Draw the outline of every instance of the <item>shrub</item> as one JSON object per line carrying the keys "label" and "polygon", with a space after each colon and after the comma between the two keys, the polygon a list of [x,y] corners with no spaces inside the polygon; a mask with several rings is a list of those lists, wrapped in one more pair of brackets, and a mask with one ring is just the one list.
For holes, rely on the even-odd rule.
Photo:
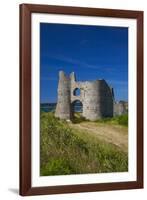
{"label": "shrub", "polygon": [[96,121],[96,122],[101,123],[107,123],[118,124],[124,126],[128,126],[128,115],[126,114],[127,115],[114,116],[116,117],[108,118],[104,118],[97,120]]}
{"label": "shrub", "polygon": [[118,119],[118,124],[126,126],[128,126],[128,115],[121,115],[123,116],[119,116]]}
{"label": "shrub", "polygon": [[66,159],[59,158],[56,158],[52,159],[48,162],[46,164],[41,170],[41,174],[42,176],[55,175],[59,175],[63,174],[65,175],[73,173],[73,171],[71,167]]}

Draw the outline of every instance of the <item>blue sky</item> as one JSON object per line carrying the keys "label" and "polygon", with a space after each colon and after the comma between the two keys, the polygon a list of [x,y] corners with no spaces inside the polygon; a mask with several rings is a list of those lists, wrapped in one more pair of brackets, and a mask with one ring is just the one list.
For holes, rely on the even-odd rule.
{"label": "blue sky", "polygon": [[115,100],[128,100],[128,28],[122,27],[96,26],[78,25],[56,24],[45,23],[41,23],[40,26],[40,99],[41,103],[57,102],[57,96],[58,74],[59,70],[63,70],[66,74],[70,74],[73,70],[76,74],[77,80],[81,81],[101,79],[105,79],[114,89]]}

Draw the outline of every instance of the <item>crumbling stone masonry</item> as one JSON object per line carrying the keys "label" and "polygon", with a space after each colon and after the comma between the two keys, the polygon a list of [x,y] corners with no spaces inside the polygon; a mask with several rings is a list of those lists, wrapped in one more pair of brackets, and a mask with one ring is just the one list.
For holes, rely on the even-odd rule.
{"label": "crumbling stone masonry", "polygon": [[[78,100],[82,103],[83,107],[83,112],[82,114],[85,118],[93,121],[104,117],[113,117],[114,96],[113,89],[108,85],[104,79],[101,80],[89,81],[82,82],[76,81],[75,73],[73,72],[71,73],[69,77],[65,75],[63,71],[59,72],[58,94],[58,99],[55,114],[55,116],[61,119],[72,120],[74,113],[73,107],[74,103]],[[78,89],[80,92],[80,94],[75,93]]]}
{"label": "crumbling stone masonry", "polygon": [[113,114],[114,116],[118,116],[123,115],[128,113],[128,102],[124,101],[120,101],[118,102],[114,102],[114,110]]}

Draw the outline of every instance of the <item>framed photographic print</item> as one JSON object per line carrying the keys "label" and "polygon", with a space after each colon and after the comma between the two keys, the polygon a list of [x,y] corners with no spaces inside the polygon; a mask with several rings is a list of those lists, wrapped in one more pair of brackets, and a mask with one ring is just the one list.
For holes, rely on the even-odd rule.
{"label": "framed photographic print", "polygon": [[20,7],[20,195],[35,195],[64,193],[85,192],[143,188],[143,11],[116,10],[93,8],[71,7],[27,4],[22,4]]}

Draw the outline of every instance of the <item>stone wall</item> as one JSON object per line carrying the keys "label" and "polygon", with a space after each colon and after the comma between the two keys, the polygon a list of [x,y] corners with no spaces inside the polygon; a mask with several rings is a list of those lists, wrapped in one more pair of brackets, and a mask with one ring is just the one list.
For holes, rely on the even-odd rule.
{"label": "stone wall", "polygon": [[118,101],[120,102],[114,102],[114,116],[118,116],[123,115],[128,113],[128,102],[122,101]]}
{"label": "stone wall", "polygon": [[[61,119],[65,119],[72,120],[73,115],[73,111],[72,106],[75,101],[79,100],[83,105],[83,116],[87,119],[92,120],[96,120],[105,117],[112,117],[113,115],[114,96],[112,91],[113,91],[106,82],[105,80],[87,81],[84,82],[76,81],[75,73],[73,71],[70,75],[70,77],[66,76],[63,71],[59,72],[58,94],[57,106],[56,107],[55,116],[60,118]],[[80,94],[76,96],[75,92],[78,88],[80,90]]]}
{"label": "stone wall", "polygon": [[70,81],[69,77],[66,77],[63,71],[60,71],[59,74],[58,92],[57,106],[56,107],[55,116],[60,118],[61,119],[70,119],[71,117],[71,110],[70,103],[71,105],[70,94]]}

